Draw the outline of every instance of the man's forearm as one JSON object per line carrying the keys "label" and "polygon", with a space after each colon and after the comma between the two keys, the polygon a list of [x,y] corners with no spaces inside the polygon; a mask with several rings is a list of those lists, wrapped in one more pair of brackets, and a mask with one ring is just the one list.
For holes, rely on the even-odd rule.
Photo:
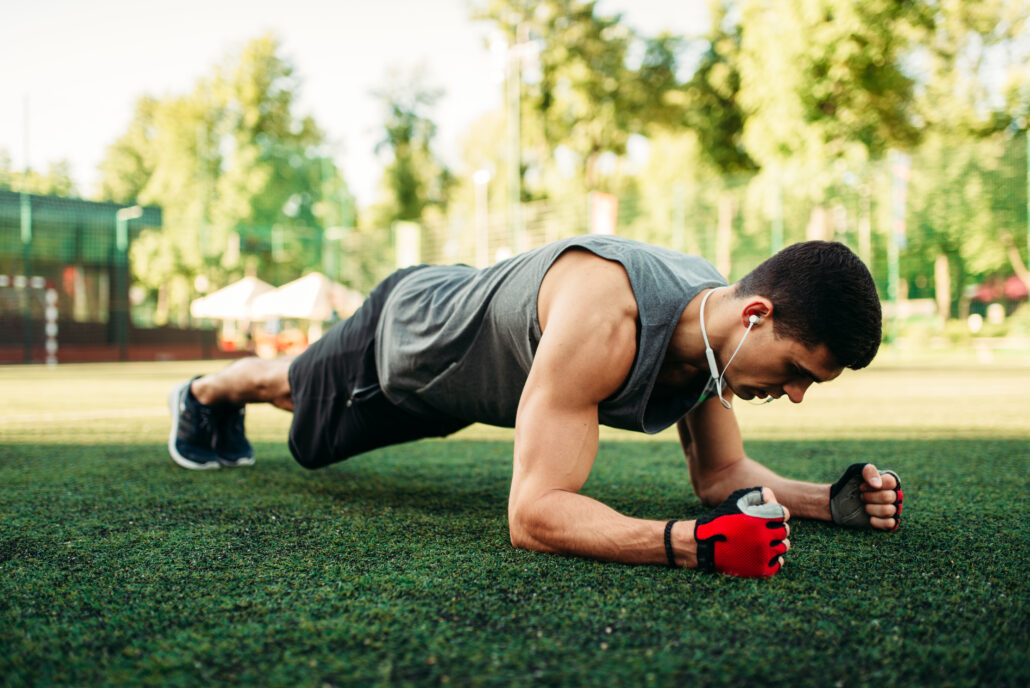
{"label": "man's forearm", "polygon": [[771,470],[747,457],[743,457],[739,460],[714,470],[691,477],[699,494],[710,505],[718,504],[735,490],[749,487],[762,486],[771,488],[775,494],[777,501],[787,507],[792,515],[804,518],[830,520],[829,497],[829,485],[788,479],[780,476]]}
{"label": "man's forearm", "polygon": [[[633,564],[668,564],[664,540],[666,522],[627,517],[604,504],[583,495],[562,490],[551,490],[521,504],[513,504],[509,510],[512,543],[519,548]],[[674,524],[671,534],[674,555],[679,566],[697,567],[696,544],[693,537],[694,521],[685,521]]]}

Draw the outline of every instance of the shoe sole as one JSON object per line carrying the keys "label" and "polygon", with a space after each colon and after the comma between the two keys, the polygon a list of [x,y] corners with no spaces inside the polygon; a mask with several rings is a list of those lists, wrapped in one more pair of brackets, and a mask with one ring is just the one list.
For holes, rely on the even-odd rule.
{"label": "shoe sole", "polygon": [[169,406],[172,418],[171,430],[168,443],[169,452],[173,461],[181,467],[193,470],[206,470],[217,469],[221,467],[220,462],[216,461],[205,463],[197,463],[182,456],[176,449],[176,437],[180,415],[179,410],[180,400],[184,387],[190,385],[188,381],[173,388],[169,395]]}
{"label": "shoe sole", "polygon": [[246,457],[235,460],[228,460],[220,457],[219,460],[220,465],[227,467],[236,467],[253,465],[255,461],[254,457]]}

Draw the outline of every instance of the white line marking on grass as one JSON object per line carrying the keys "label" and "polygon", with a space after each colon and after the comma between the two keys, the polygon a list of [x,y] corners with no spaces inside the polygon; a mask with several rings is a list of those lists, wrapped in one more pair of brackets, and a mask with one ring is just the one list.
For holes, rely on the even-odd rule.
{"label": "white line marking on grass", "polygon": [[76,421],[131,418],[159,417],[168,415],[168,409],[163,407],[151,407],[153,408],[119,409],[76,411],[52,413],[22,414],[0,417],[0,424],[32,423],[45,422]]}

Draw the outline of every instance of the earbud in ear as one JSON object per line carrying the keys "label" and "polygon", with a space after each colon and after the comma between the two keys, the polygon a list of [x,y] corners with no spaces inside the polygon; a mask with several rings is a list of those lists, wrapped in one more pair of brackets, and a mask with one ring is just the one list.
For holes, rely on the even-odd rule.
{"label": "earbud in ear", "polygon": [[753,314],[749,316],[749,322],[751,325],[755,325],[761,321],[761,317],[757,315]]}

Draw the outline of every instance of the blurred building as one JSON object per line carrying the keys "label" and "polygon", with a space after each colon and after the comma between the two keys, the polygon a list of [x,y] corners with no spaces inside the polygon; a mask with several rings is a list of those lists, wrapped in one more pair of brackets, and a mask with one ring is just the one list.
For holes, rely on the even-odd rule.
{"label": "blurred building", "polygon": [[[129,318],[129,246],[143,229],[162,227],[162,210],[156,207],[128,208],[118,204],[0,191],[0,363],[46,361],[49,347],[58,346],[57,360],[119,360],[160,356],[154,352],[140,353],[148,340],[175,342],[176,335],[148,336],[133,328]],[[197,355],[200,351],[197,332],[184,338],[197,341]]]}

